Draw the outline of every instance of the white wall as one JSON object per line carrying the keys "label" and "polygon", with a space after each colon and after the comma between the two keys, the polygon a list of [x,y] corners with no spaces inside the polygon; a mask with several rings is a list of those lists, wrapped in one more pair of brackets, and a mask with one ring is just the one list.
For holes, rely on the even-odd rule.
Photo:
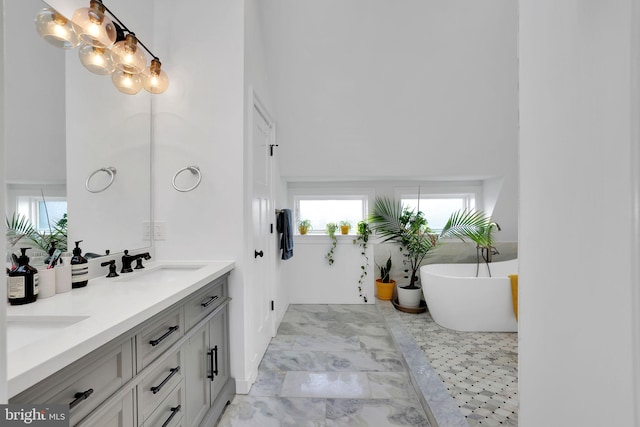
{"label": "white wall", "polygon": [[[237,266],[230,276],[231,373],[239,383],[247,379],[246,352],[244,338],[245,293],[251,290],[246,288],[243,272],[247,260],[245,255],[243,151],[244,127],[244,2],[225,0],[213,2],[198,0],[176,2],[169,0],[155,0],[155,9],[156,43],[165,68],[171,80],[169,88],[163,95],[154,98],[154,219],[166,222],[166,241],[156,241],[156,258],[181,260],[192,259],[222,259],[235,260]],[[188,165],[198,165],[202,172],[202,183],[193,191],[181,194],[172,188],[171,179],[176,171]]]}
{"label": "white wall", "polygon": [[5,71],[6,84],[5,91],[6,114],[5,129],[7,148],[6,178],[9,182],[30,183],[64,183],[66,179],[65,138],[65,118],[64,51],[49,44],[40,38],[35,30],[34,19],[37,12],[45,6],[41,0],[23,0],[19,1],[5,1],[5,19],[3,23],[6,39],[4,53],[8,66]]}
{"label": "white wall", "polygon": [[[294,240],[294,257],[284,263],[282,269],[285,280],[288,297],[292,304],[361,304],[365,303],[358,290],[361,266],[366,266],[366,261],[361,254],[362,250],[360,246],[352,244],[355,236],[346,236],[336,235],[338,241],[334,254],[334,263],[330,266],[325,256],[333,244],[328,236],[296,236]],[[367,270],[367,276],[362,285],[362,292],[369,304],[375,303],[373,249],[370,244],[366,253],[370,260]]]}
{"label": "white wall", "polygon": [[382,0],[364,0],[356,1],[272,0],[262,4],[269,70],[278,122],[281,173],[290,181],[339,179],[348,180],[424,178],[429,179],[502,179],[504,183],[495,209],[503,218],[503,239],[517,241],[517,3],[509,0],[491,0],[476,2],[466,0],[440,1],[408,0],[399,4]]}
{"label": "white wall", "polygon": [[632,298],[638,260],[631,257],[631,246],[637,247],[638,236],[630,233],[639,218],[632,216],[632,170],[638,171],[637,148],[637,132],[631,133],[632,125],[637,127],[638,117],[632,115],[631,105],[639,100],[631,85],[639,77],[631,75],[632,35],[637,36],[638,16],[632,14],[632,0],[609,3],[580,1],[520,0],[520,235],[519,260],[520,289],[519,370],[520,404],[519,425],[523,427],[554,426],[639,426],[633,410],[640,405],[634,389],[634,337],[640,332],[632,327],[633,311],[638,309],[638,301]]}
{"label": "white wall", "polygon": [[[4,184],[6,180],[5,175],[5,165],[4,161],[5,157],[6,139],[5,114],[6,104],[5,89],[5,33],[6,27],[4,26],[0,30],[0,45],[1,49],[0,60],[0,101],[0,130],[0,164],[0,191],[1,193],[0,200],[4,202]],[[0,365],[0,404],[6,404],[8,399],[7,392],[7,358],[3,356]],[[7,355],[6,338],[6,326],[0,326],[0,355]],[[0,304],[0,320],[2,325],[6,325],[6,304]],[[4,1],[0,1],[0,18],[4,23],[5,10]],[[0,286],[0,295],[7,295],[6,281],[1,281]],[[0,243],[1,247],[5,247],[6,243],[6,234],[0,233]]]}

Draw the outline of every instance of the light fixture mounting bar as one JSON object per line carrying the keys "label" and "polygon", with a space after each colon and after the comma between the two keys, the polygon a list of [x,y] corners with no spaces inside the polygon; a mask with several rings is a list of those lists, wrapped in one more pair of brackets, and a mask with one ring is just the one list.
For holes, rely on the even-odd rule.
{"label": "light fixture mounting bar", "polygon": [[[111,17],[118,23],[122,30],[135,36],[135,33],[130,30],[105,4],[100,0],[96,0],[104,7],[106,12],[108,12]],[[159,58],[150,51],[142,41],[136,36],[137,43],[144,48],[147,53],[154,59],[159,60]]]}

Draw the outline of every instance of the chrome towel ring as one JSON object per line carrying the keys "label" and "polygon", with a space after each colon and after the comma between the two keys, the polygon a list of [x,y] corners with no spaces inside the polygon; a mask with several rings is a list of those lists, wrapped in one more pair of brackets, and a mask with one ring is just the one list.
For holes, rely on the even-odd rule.
{"label": "chrome towel ring", "polygon": [[[110,187],[114,181],[116,173],[116,167],[107,167],[98,169],[91,174],[86,180],[85,187],[89,192],[94,193],[98,193],[103,191]],[[110,178],[108,183],[102,188],[98,189],[94,189],[90,187],[90,182],[93,177],[100,172],[104,172],[108,174]]]}
{"label": "chrome towel ring", "polygon": [[[201,172],[198,166],[187,166],[177,171],[174,176],[172,182],[173,186],[177,191],[182,192],[187,192],[191,191],[197,187],[201,183],[202,176]],[[186,188],[179,188],[176,184],[176,180],[177,176],[188,169],[192,174],[197,175],[197,181],[192,187]]]}

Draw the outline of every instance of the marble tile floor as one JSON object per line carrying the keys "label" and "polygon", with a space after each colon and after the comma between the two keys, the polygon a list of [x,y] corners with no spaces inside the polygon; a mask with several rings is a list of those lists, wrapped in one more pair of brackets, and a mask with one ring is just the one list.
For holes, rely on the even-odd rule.
{"label": "marble tile floor", "polygon": [[435,323],[428,312],[420,314],[396,313],[400,321],[425,353],[430,364],[444,383],[471,427],[498,426],[518,426],[518,385],[517,380],[518,346],[516,333],[497,333],[459,332],[444,328]]}
{"label": "marble tile floor", "polygon": [[272,340],[259,367],[258,377],[248,395],[237,395],[225,411],[219,423],[220,427],[239,426],[259,427],[278,426],[302,427],[307,426],[369,426],[373,427],[396,426],[420,426],[431,427],[418,395],[382,313],[376,305],[290,305],[276,334]]}

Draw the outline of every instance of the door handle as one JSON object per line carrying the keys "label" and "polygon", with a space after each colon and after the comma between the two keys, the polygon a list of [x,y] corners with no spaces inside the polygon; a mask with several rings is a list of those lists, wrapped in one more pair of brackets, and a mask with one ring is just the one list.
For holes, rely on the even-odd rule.
{"label": "door handle", "polygon": [[264,254],[262,250],[258,252],[257,250],[254,250],[254,258],[261,257],[263,257]]}

